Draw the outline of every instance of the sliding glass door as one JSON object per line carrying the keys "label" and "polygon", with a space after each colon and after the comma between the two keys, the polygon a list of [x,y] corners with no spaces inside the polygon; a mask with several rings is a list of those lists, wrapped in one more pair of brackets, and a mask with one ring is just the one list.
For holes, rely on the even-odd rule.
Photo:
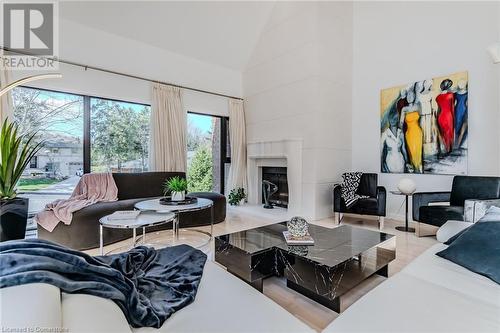
{"label": "sliding glass door", "polygon": [[229,162],[230,164],[230,156],[227,156],[227,118],[195,113],[188,113],[187,136],[187,172],[188,188],[190,192],[211,191],[223,193],[225,181],[227,174],[226,170]]}

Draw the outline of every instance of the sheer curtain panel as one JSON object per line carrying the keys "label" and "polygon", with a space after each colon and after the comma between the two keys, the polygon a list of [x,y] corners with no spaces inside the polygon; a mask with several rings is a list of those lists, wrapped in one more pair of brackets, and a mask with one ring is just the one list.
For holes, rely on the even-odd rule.
{"label": "sheer curtain panel", "polygon": [[186,144],[187,122],[187,113],[183,110],[182,95],[182,90],[176,87],[155,83],[152,89],[151,127],[150,144],[150,170],[155,171],[169,171],[186,172],[187,160],[187,148]]}
{"label": "sheer curtain panel", "polygon": [[245,193],[247,193],[247,166],[246,143],[245,117],[244,112],[243,101],[241,100],[229,99],[229,132],[231,148],[231,164],[228,177],[227,186],[227,194],[233,189],[241,187],[245,189]]}

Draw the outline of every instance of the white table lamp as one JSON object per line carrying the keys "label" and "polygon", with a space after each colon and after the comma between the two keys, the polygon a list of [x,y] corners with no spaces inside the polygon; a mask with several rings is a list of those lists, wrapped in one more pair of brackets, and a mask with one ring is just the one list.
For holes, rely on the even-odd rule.
{"label": "white table lamp", "polygon": [[414,193],[416,190],[416,186],[415,182],[411,179],[407,178],[404,178],[400,180],[397,186],[399,191],[404,194],[406,195],[410,195]]}

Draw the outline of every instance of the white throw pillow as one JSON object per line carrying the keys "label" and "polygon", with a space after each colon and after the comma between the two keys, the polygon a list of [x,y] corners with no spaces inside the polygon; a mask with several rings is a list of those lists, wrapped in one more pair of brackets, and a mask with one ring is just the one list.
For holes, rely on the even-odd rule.
{"label": "white throw pillow", "polygon": [[439,242],[443,243],[463,230],[473,225],[472,223],[463,221],[449,220],[443,225],[439,228],[436,234],[436,238]]}
{"label": "white throw pillow", "polygon": [[485,214],[478,222],[483,222],[500,221],[500,207],[492,206],[488,208]]}

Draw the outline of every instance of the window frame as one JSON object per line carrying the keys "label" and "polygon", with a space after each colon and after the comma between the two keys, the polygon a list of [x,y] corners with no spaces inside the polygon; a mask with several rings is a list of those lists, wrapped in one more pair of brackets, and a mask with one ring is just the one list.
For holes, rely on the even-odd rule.
{"label": "window frame", "polygon": [[[29,89],[40,90],[49,92],[67,94],[82,97],[83,99],[83,173],[90,173],[91,169],[91,142],[90,138],[91,120],[91,99],[102,99],[117,102],[127,103],[151,107],[151,105],[149,104],[105,97],[93,95],[80,94],[62,90],[56,90],[22,85],[19,87]],[[227,155],[228,146],[229,124],[229,117],[225,116],[191,111],[187,110],[187,114],[195,114],[219,118],[221,122],[220,131],[221,144],[220,151],[220,182],[221,180],[220,188],[223,195],[225,192],[225,164],[231,164],[231,157]]]}

